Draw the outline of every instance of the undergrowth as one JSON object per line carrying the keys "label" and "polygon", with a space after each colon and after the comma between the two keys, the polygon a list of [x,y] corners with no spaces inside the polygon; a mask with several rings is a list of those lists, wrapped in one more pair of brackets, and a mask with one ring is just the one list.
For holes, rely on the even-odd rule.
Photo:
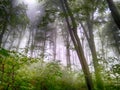
{"label": "undergrowth", "polygon": [[[32,58],[25,56],[20,53],[17,53],[13,51],[8,51],[4,49],[0,49],[0,90],[87,90],[84,78],[83,72],[79,71],[74,71],[70,70],[63,66],[59,63],[54,61],[48,62],[44,62],[42,59],[38,58]],[[105,90],[120,90],[120,86],[113,83],[107,83],[110,82],[108,78],[108,81],[104,81]],[[117,80],[113,80],[111,81],[115,81]],[[106,78],[108,77],[107,75]],[[95,82],[94,85],[96,84]],[[97,90],[99,89],[94,89]]]}

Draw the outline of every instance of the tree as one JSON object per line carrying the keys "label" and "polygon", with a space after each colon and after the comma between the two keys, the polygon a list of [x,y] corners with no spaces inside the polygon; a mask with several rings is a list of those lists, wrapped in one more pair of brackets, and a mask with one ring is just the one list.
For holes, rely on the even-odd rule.
{"label": "tree", "polygon": [[[109,32],[107,33],[111,33],[107,36],[110,37],[111,41],[114,42],[112,41],[116,42],[112,44],[117,48],[117,50],[120,55],[120,50],[119,45],[120,47],[120,40],[119,42],[120,38],[119,36],[120,28],[120,12],[117,10],[120,8],[116,8],[118,7],[114,4],[113,0],[107,0],[108,5],[111,12],[111,13],[113,20],[111,19],[110,18],[110,22],[108,26],[106,27],[109,28],[109,29]],[[119,5],[119,3],[116,4]],[[110,35],[112,35],[112,39],[111,36]],[[112,21],[114,20],[114,22]],[[111,27],[110,29],[109,27]],[[115,24],[116,24],[116,25],[115,26]],[[116,26],[117,26],[117,27],[116,28]],[[107,30],[108,30],[108,29],[107,29]]]}
{"label": "tree", "polygon": [[66,55],[67,67],[70,68],[71,68],[71,64],[70,55],[70,37],[69,32],[66,31],[66,35],[67,33],[66,38]]}
{"label": "tree", "polygon": [[118,28],[120,29],[120,14],[118,10],[113,1],[114,0],[106,0],[108,4],[110,10],[113,18]]}
{"label": "tree", "polygon": [[[76,22],[70,9],[68,5],[68,4],[67,0],[60,0],[63,10],[63,11],[65,14],[65,16],[66,22],[68,26],[68,30],[72,40],[77,53],[82,66],[83,71],[85,75],[86,85],[87,83],[88,90],[93,90],[93,85],[92,80],[88,66],[85,58],[81,43],[77,34],[77,27]],[[71,20],[71,23],[72,27],[70,26],[70,22],[68,18],[72,19]]]}
{"label": "tree", "polygon": [[94,14],[98,8],[99,11],[99,9],[98,5],[102,2],[99,1],[85,0],[83,1],[81,1],[80,7],[76,9],[77,8],[73,8],[73,11],[78,13],[75,13],[78,19],[79,24],[80,22],[81,28],[82,28],[88,43],[92,56],[93,66],[95,71],[95,75],[97,87],[98,89],[103,90],[104,88],[102,79],[101,74],[99,67],[100,67],[99,64],[98,58],[97,54],[96,47],[94,39],[94,33],[93,35],[94,31],[95,22],[94,24],[95,19]]}
{"label": "tree", "polygon": [[3,37],[6,31],[9,29],[8,26],[10,27],[14,27],[15,28],[19,25],[22,27],[26,27],[26,26],[29,22],[29,20],[27,16],[26,11],[27,6],[23,3],[24,4],[20,4],[16,6],[12,3],[15,1],[7,0],[4,0],[0,1],[0,14],[1,12],[0,19],[1,19],[0,22],[1,22],[0,29],[0,48],[1,46]]}
{"label": "tree", "polygon": [[119,55],[120,53],[120,38],[119,33],[120,35],[119,29],[116,25],[111,16],[110,16],[108,21],[110,22],[108,24],[107,22],[105,26],[104,29],[105,27],[104,33],[104,37],[107,36],[108,38],[107,39],[109,44],[107,45],[111,47],[117,52],[114,53]]}

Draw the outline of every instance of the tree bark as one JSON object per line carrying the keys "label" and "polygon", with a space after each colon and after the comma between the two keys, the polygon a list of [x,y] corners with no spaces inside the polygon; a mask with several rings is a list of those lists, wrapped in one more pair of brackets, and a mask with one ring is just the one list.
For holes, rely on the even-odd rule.
{"label": "tree bark", "polygon": [[5,16],[5,21],[4,21],[2,30],[0,34],[0,47],[1,47],[3,36],[7,28],[7,16]]}
{"label": "tree bark", "polygon": [[106,0],[108,4],[110,10],[113,18],[118,28],[120,29],[120,14],[118,10],[117,9],[117,8],[114,3],[113,0]]}
{"label": "tree bark", "polygon": [[53,37],[54,35],[53,40],[53,58],[54,62],[56,59],[56,47],[57,47],[56,43],[57,35],[57,31],[55,30],[53,30]]}
{"label": "tree bark", "polygon": [[3,29],[0,35],[0,47],[1,47],[3,36],[5,32],[5,30]]}
{"label": "tree bark", "polygon": [[67,32],[66,43],[66,58],[67,64],[67,68],[71,68],[71,64],[70,55],[70,45],[69,36],[69,32]]}

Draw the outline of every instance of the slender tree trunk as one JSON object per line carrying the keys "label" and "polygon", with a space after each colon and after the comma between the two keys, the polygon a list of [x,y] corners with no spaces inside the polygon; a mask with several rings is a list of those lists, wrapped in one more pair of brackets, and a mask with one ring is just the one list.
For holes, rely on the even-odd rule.
{"label": "slender tree trunk", "polygon": [[55,62],[56,58],[56,43],[57,35],[57,31],[55,29],[53,33],[54,33],[53,37],[54,35],[53,40],[53,59]]}
{"label": "slender tree trunk", "polygon": [[46,40],[47,36],[46,38],[47,33],[45,31],[44,34],[44,38],[42,47],[42,51],[41,55],[43,56],[41,56],[44,60],[45,54],[46,44]]}
{"label": "slender tree trunk", "polygon": [[31,57],[33,57],[34,52],[33,52],[35,47],[34,44],[34,28],[32,26],[31,31],[31,36],[32,34],[31,39],[32,42],[31,43]]}
{"label": "slender tree trunk", "polygon": [[6,64],[2,63],[1,68],[2,75],[1,76],[1,81],[3,84],[4,78],[4,71],[5,65]]}
{"label": "slender tree trunk", "polygon": [[101,32],[100,34],[100,30],[99,32],[98,30],[100,39],[101,45],[101,47],[102,51],[101,49],[102,59],[105,60],[106,59],[105,56],[105,47],[104,49],[105,42],[104,38],[102,34]]}
{"label": "slender tree trunk", "polygon": [[14,90],[15,86],[14,85],[15,79],[14,81],[15,77],[14,67],[15,67],[13,64],[12,69],[12,89]]}
{"label": "slender tree trunk", "polygon": [[[92,55],[92,59],[93,59],[94,70],[95,70],[96,84],[97,84],[97,88],[101,89],[101,90],[104,90],[103,81],[102,82],[101,73],[100,74],[99,63],[98,63],[97,52],[96,52],[95,42],[94,42],[94,35],[93,35],[93,23],[91,21],[89,16],[87,20],[87,27],[88,27],[88,30],[87,31],[83,24],[82,24],[82,22],[80,22],[81,23],[81,26],[83,28],[83,31],[84,31],[87,40],[90,48],[90,50]],[[88,31],[88,32],[87,32]]]}
{"label": "slender tree trunk", "polygon": [[115,22],[119,29],[120,29],[120,14],[115,5],[113,1],[114,0],[106,0],[108,4],[110,10],[113,18]]}
{"label": "slender tree trunk", "polygon": [[44,60],[45,55],[45,51],[46,41],[45,39],[42,44],[42,51],[41,56]]}
{"label": "slender tree trunk", "polygon": [[67,36],[66,41],[67,45],[66,43],[66,55],[67,67],[70,68],[71,68],[71,64],[70,55],[70,45],[69,36],[69,32],[67,32]]}
{"label": "slender tree trunk", "polygon": [[19,35],[18,39],[18,43],[16,47],[16,51],[20,50],[19,49],[22,38],[23,34],[22,36],[22,31],[20,31],[18,37]]}
{"label": "slender tree trunk", "polygon": [[0,34],[0,47],[1,47],[3,36],[7,28],[7,16],[5,16],[5,21],[4,21],[2,30]]}
{"label": "slender tree trunk", "polygon": [[12,39],[10,43],[10,47],[9,45],[8,50],[11,50],[13,48],[14,40],[14,35],[16,31],[14,29],[11,36]]}
{"label": "slender tree trunk", "polygon": [[[62,31],[62,36],[64,40],[66,51],[66,58],[67,68],[70,69],[71,69],[71,65],[70,54],[70,36],[68,30],[65,30],[68,28],[65,27]],[[65,23],[66,24],[65,22],[63,25],[63,27]]]}
{"label": "slender tree trunk", "polygon": [[5,46],[9,37],[11,33],[11,30],[9,30],[7,34],[7,36],[3,43],[2,47],[6,47]]}
{"label": "slender tree trunk", "polygon": [[1,47],[3,36],[5,32],[5,30],[3,29],[0,35],[0,47]]}
{"label": "slender tree trunk", "polygon": [[100,71],[99,66],[97,55],[95,44],[94,39],[93,30],[93,26],[92,22],[88,19],[87,24],[89,32],[89,36],[90,38],[88,40],[91,52],[93,60],[93,63],[95,71],[96,81],[98,89],[103,90],[104,90],[103,81],[102,80]]}
{"label": "slender tree trunk", "polygon": [[30,44],[31,36],[32,36],[31,29],[30,29],[29,33],[29,37],[25,47],[25,54],[27,55],[29,51]]}
{"label": "slender tree trunk", "polygon": [[[93,84],[90,72],[85,58],[81,43],[77,34],[77,28],[75,20],[70,9],[66,0],[60,0],[60,1],[62,5],[63,10],[66,16],[65,18],[68,26],[68,30],[72,40],[77,53],[81,64],[82,66],[83,71],[85,75],[86,85],[87,83],[88,90],[93,90]],[[72,29],[69,22],[68,15],[70,17],[72,24],[73,28]]]}

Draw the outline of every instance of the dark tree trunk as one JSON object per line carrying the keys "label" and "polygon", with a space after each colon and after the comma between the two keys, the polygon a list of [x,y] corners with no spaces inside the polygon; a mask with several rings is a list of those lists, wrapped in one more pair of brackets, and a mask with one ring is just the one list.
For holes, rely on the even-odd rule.
{"label": "dark tree trunk", "polygon": [[0,35],[0,47],[1,47],[3,36],[5,32],[5,30],[3,29]]}
{"label": "dark tree trunk", "polygon": [[57,35],[57,31],[55,30],[53,30],[53,37],[54,35],[53,40],[53,58],[54,62],[56,59],[56,47],[57,47],[56,43]]}
{"label": "dark tree trunk", "polygon": [[66,43],[66,55],[67,67],[70,68],[71,68],[71,64],[70,55],[70,43],[69,36],[69,32],[67,32]]}
{"label": "dark tree trunk", "polygon": [[106,0],[108,4],[110,10],[113,18],[118,28],[120,29],[120,14],[115,5],[113,1],[114,0]]}
{"label": "dark tree trunk", "polygon": [[6,30],[7,26],[7,17],[6,15],[5,21],[4,21],[2,30],[0,34],[0,47],[1,47],[3,36]]}

